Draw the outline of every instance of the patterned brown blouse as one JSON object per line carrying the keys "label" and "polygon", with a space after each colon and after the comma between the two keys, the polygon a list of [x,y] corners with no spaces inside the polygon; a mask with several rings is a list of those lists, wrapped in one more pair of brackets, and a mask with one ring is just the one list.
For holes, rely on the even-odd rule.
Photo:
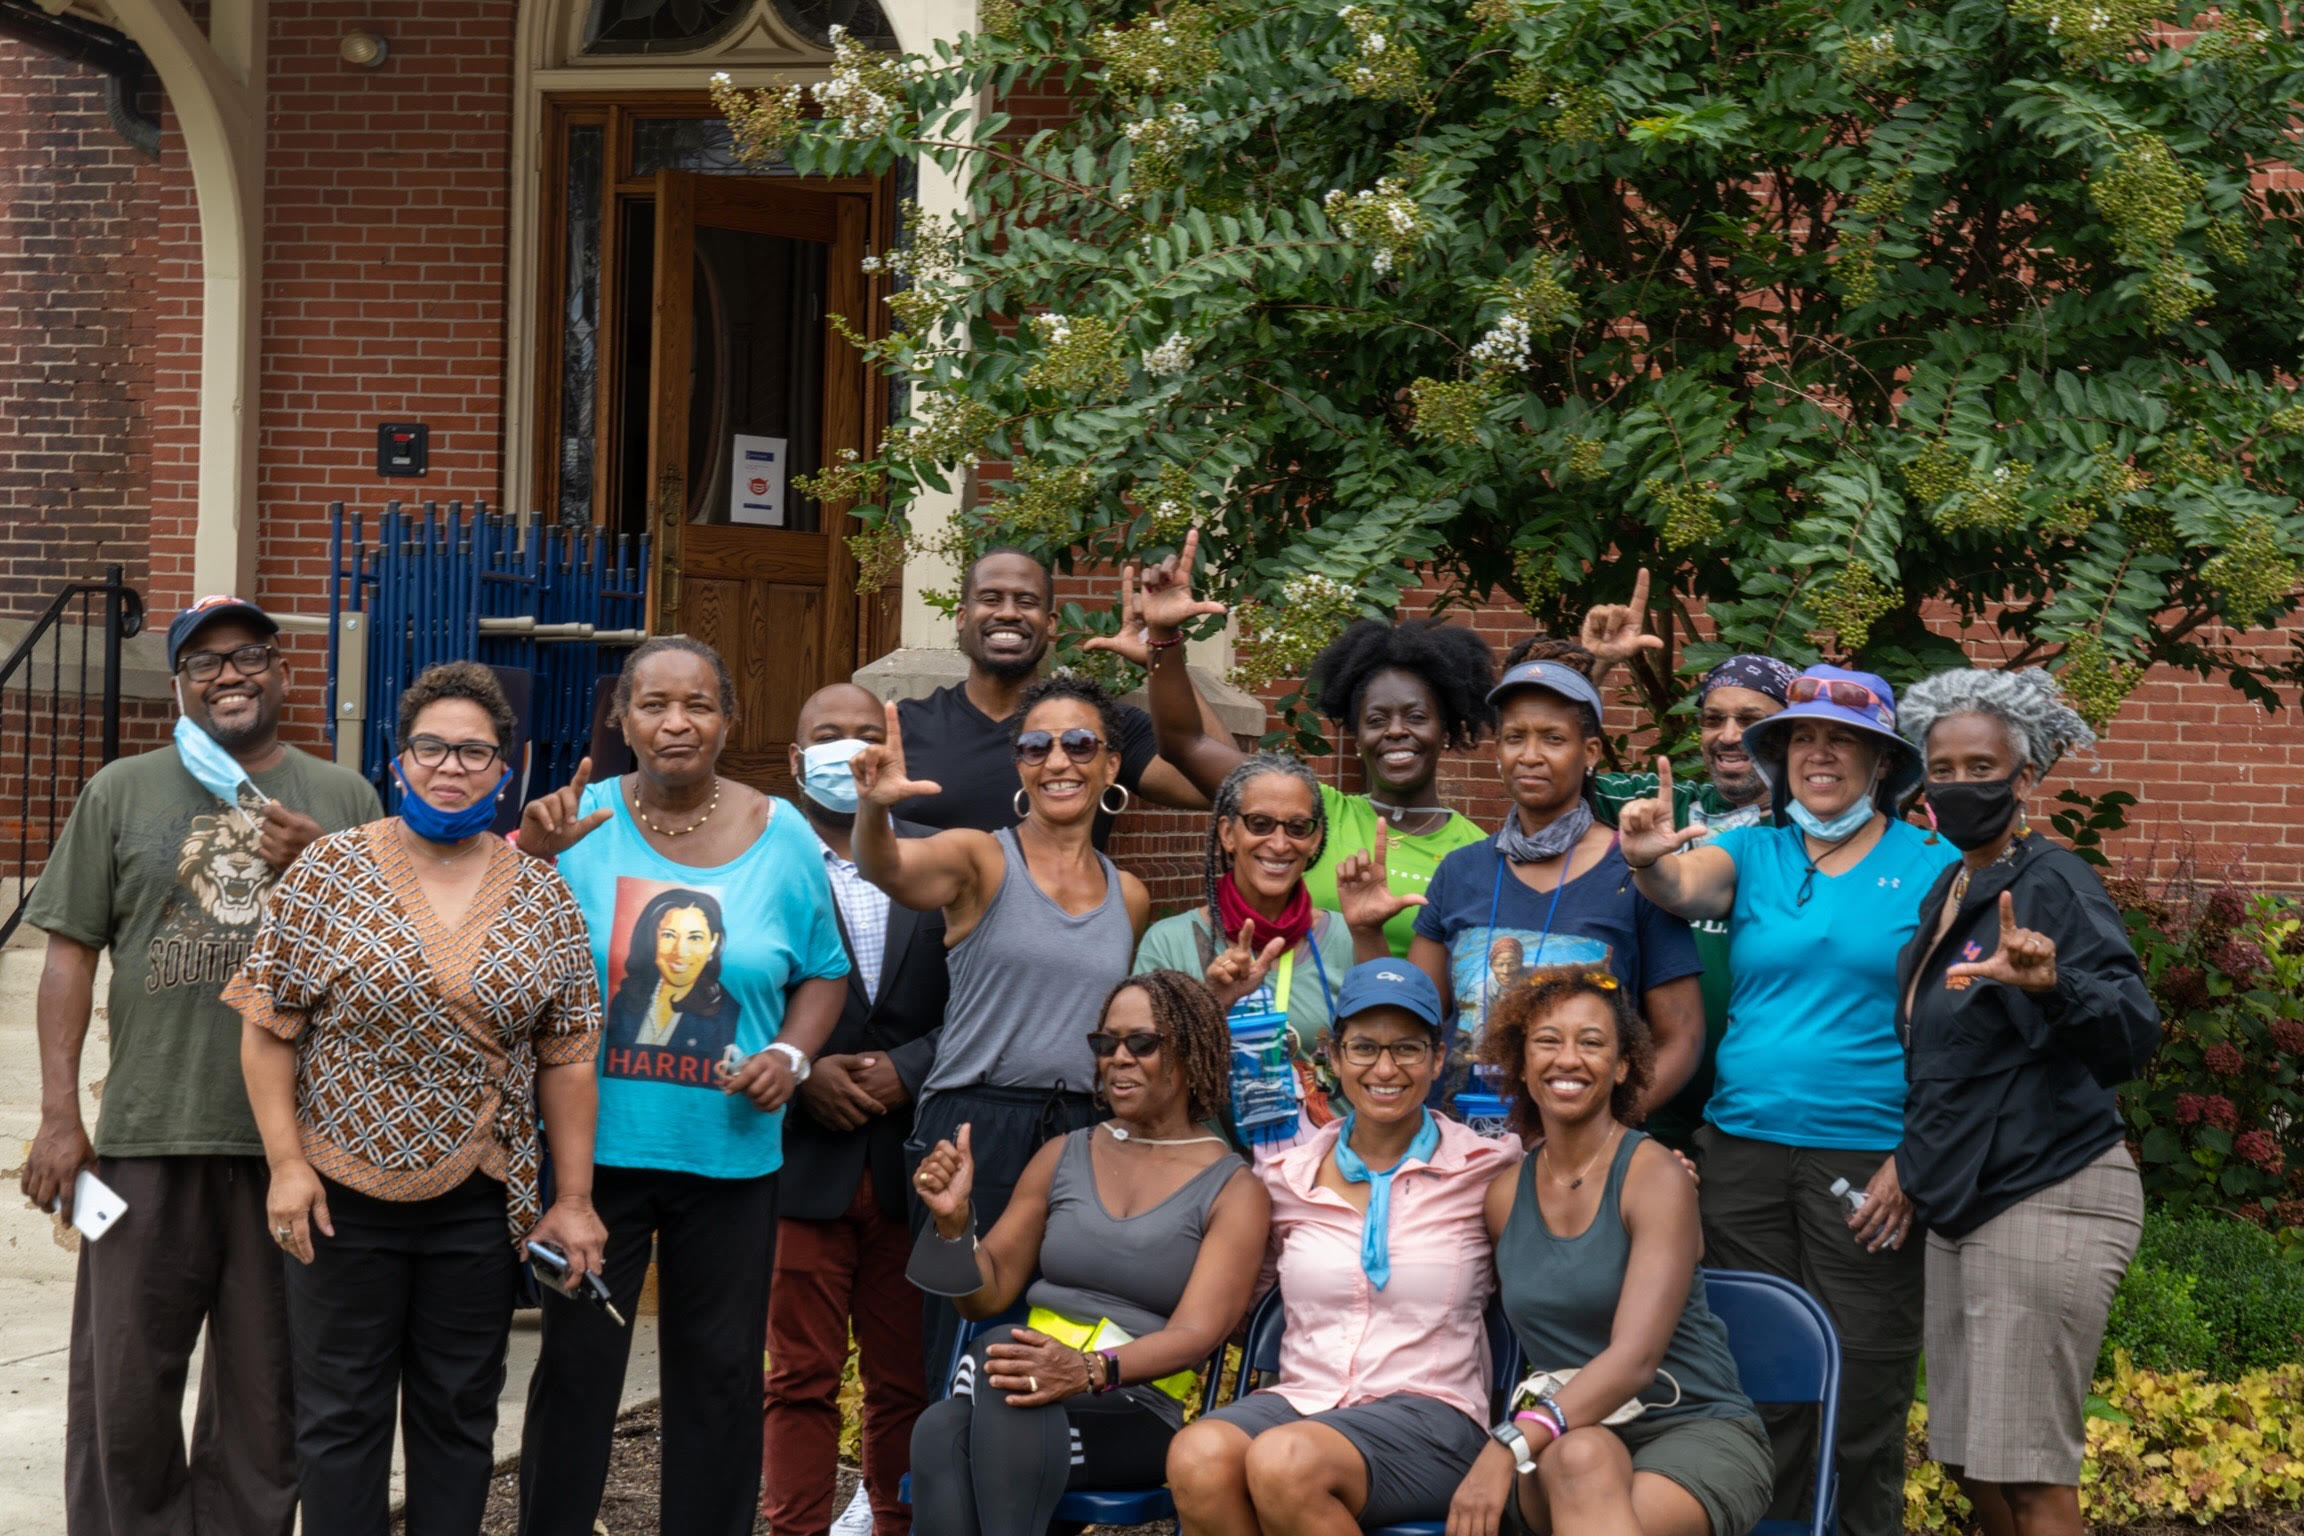
{"label": "patterned brown blouse", "polygon": [[509,1222],[516,1241],[539,1219],[537,1124],[532,1091],[537,1067],[591,1062],[597,1051],[602,1013],[586,924],[568,885],[552,867],[498,843],[468,912],[453,931],[442,925],[424,896],[396,818],[387,818],[314,841],[276,885],[246,965],[222,995],[246,1020],[297,1046],[296,1106],[305,1155],[319,1173],[344,1186],[386,1201],[417,1201],[449,1192],[477,1170],[507,1184]]}

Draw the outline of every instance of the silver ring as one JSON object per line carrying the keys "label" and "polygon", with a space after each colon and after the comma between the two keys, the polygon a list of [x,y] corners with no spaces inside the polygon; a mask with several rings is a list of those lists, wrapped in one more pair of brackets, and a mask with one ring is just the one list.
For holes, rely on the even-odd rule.
{"label": "silver ring", "polygon": [[292,1236],[292,1228],[284,1225],[273,1228],[273,1234],[278,1241],[285,1242]]}

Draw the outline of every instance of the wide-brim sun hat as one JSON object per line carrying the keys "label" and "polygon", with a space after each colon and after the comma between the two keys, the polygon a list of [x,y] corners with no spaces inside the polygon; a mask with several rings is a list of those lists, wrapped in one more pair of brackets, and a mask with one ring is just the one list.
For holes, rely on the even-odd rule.
{"label": "wide-brim sun hat", "polygon": [[1897,730],[1895,695],[1887,681],[1875,674],[1819,664],[1803,670],[1800,680],[1858,685],[1876,702],[1861,704],[1838,702],[1823,688],[1812,698],[1797,701],[1743,730],[1743,745],[1770,791],[1773,810],[1783,811],[1792,797],[1784,768],[1790,732],[1801,720],[1818,720],[1844,726],[1876,740],[1888,767],[1873,800],[1877,807],[1894,817],[1919,789],[1924,775],[1921,755]]}

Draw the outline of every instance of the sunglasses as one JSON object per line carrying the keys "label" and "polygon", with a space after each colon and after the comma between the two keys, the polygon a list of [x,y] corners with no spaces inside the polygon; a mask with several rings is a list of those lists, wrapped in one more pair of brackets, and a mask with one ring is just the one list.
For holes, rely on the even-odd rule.
{"label": "sunglasses", "polygon": [[1060,747],[1069,761],[1077,765],[1093,761],[1106,744],[1095,732],[1086,728],[1074,727],[1057,733],[1036,729],[1022,732],[1015,741],[1013,755],[1016,762],[1026,766],[1038,766],[1046,762],[1054,748]]}
{"label": "sunglasses", "polygon": [[1344,1060],[1354,1066],[1363,1067],[1373,1066],[1381,1055],[1389,1054],[1395,1064],[1404,1069],[1412,1070],[1422,1066],[1433,1057],[1434,1049],[1430,1040],[1411,1038],[1389,1042],[1378,1042],[1362,1036],[1353,1036],[1341,1042],[1337,1049]]}
{"label": "sunglasses", "polygon": [[269,672],[278,654],[277,647],[269,642],[259,642],[238,647],[226,652],[203,651],[186,653],[179,658],[179,670],[192,681],[203,684],[217,678],[228,660],[238,675],[244,678],[254,678]]}
{"label": "sunglasses", "polygon": [[1263,813],[1242,813],[1236,818],[1245,832],[1252,838],[1266,838],[1276,830],[1282,831],[1292,841],[1302,842],[1310,840],[1318,829],[1318,822],[1310,817],[1279,818]]}
{"label": "sunglasses", "polygon": [[1100,1061],[1112,1058],[1121,1047],[1125,1046],[1132,1058],[1141,1061],[1158,1054],[1164,1044],[1158,1032],[1144,1031],[1121,1035],[1100,1031],[1087,1033],[1086,1038],[1093,1054]]}
{"label": "sunglasses", "polygon": [[1851,681],[1803,677],[1794,679],[1788,689],[1788,701],[1794,703],[1812,702],[1820,697],[1839,707],[1862,711],[1887,709],[1886,703],[1867,686]]}
{"label": "sunglasses", "polygon": [[473,740],[453,743],[431,736],[418,736],[411,739],[406,750],[411,758],[420,766],[438,769],[451,755],[465,771],[477,773],[487,770],[499,757],[501,749],[495,744]]}

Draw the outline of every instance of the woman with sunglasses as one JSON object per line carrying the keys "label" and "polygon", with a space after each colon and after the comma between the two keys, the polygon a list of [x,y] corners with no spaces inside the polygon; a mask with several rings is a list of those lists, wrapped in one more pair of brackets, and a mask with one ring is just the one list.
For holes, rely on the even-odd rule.
{"label": "woman with sunglasses", "polygon": [[1244,1066],[1236,1074],[1232,1098],[1237,1129],[1261,1162],[1334,1119],[1325,1047],[1333,1020],[1334,989],[1355,962],[1353,936],[1338,913],[1316,909],[1304,881],[1305,868],[1320,857],[1328,832],[1320,787],[1308,768],[1290,756],[1260,753],[1242,759],[1217,788],[1204,864],[1204,905],[1153,924],[1136,953],[1138,973],[1167,969],[1202,975],[1239,1030],[1267,1030],[1272,1019],[1284,1020],[1261,1053],[1261,1071]]}
{"label": "woman with sunglasses", "polygon": [[[935,1061],[923,1085],[909,1146],[915,1157],[972,1125],[974,1218],[984,1230],[998,1220],[1033,1154],[1048,1141],[1102,1118],[1092,1093],[1098,1074],[1086,1040],[1112,987],[1127,976],[1151,906],[1145,886],[1096,850],[1091,839],[1097,811],[1116,810],[1119,720],[1114,698],[1090,679],[1052,675],[1027,687],[1013,716],[1019,824],[993,834],[959,827],[916,839],[895,836],[890,808],[939,787],[908,772],[898,711],[887,706],[885,741],[858,752],[850,764],[860,792],[852,843],[859,871],[903,906],[945,914],[950,991]],[[931,1308],[927,1358],[932,1376],[940,1378],[959,1326],[949,1306]]]}
{"label": "woman with sunglasses", "polygon": [[[493,1441],[523,1240],[557,1246],[576,1276],[599,1268],[606,1236],[592,1200],[599,996],[581,911],[563,877],[491,835],[515,719],[492,672],[468,661],[429,668],[399,698],[398,814],[314,841],[274,888],[245,966],[223,993],[244,1018],[241,1065],[271,1172],[267,1205],[275,1240],[284,1251],[301,1501],[308,1530],[384,1533],[394,1424],[404,1425],[410,1529],[477,1532],[494,1466]],[[539,1182],[538,1110],[553,1157],[553,1199],[546,1210]]]}
{"label": "woman with sunglasses", "polygon": [[[1673,831],[1671,765],[1660,758],[1658,796],[1626,805],[1619,824],[1624,856],[1644,894],[1684,918],[1729,921],[1730,1009],[1705,1125],[1695,1132],[1708,1263],[1768,1272],[1801,1284],[1831,1312],[1841,1337],[1844,1373],[1837,1450],[1842,1528],[1855,1536],[1890,1536],[1903,1527],[1904,1432],[1922,1339],[1922,1245],[1905,1242],[1913,1219],[1892,1152],[1904,1137],[1905,1061],[1895,1030],[1897,955],[1916,930],[1922,898],[1958,850],[1898,817],[1921,778],[1919,754],[1897,733],[1894,696],[1884,679],[1820,664],[1790,683],[1786,709],[1747,728],[1743,739],[1786,825],[1739,826],[1692,847],[1697,830]],[[1813,1453],[1812,1414],[1767,1411],[1781,1503],[1803,1485]]]}
{"label": "woman with sunglasses", "polygon": [[977,1240],[971,1127],[937,1143],[919,1167],[915,1185],[929,1219],[917,1237],[908,1276],[926,1292],[951,1297],[966,1318],[994,1317],[1022,1299],[1031,1306],[1026,1324],[983,1333],[952,1375],[949,1395],[923,1412],[913,1432],[914,1528],[922,1536],[1042,1536],[1065,1490],[1157,1486],[1199,1367],[1236,1328],[1249,1299],[1269,1233],[1269,1196],[1210,1126],[1225,1110],[1230,1049],[1222,1011],[1201,983],[1177,971],[1147,971],[1114,987],[1087,1042],[1111,1119],[1052,1140],[1034,1153],[1002,1215]]}
{"label": "woman with sunglasses", "polygon": [[[615,688],[611,718],[634,753],[632,774],[588,785],[588,761],[571,785],[528,806],[520,834],[522,852],[555,857],[583,909],[611,1023],[600,1053],[599,1206],[611,1233],[601,1271],[619,1315],[636,1316],[653,1253],[657,1272],[664,1453],[659,1495],[661,1530],[713,1536],[751,1532],[760,1493],[764,1404],[760,1369],[773,1271],[785,1110],[845,1005],[848,965],[816,836],[797,808],[718,773],[736,716],[735,688],[717,652],[686,636],[658,636],[629,653]],[[519,1531],[525,1536],[586,1536],[598,1518],[632,1334],[602,1308],[546,1288],[540,1356],[530,1384],[521,1458]]]}
{"label": "woman with sunglasses", "polygon": [[1433,1115],[1424,1104],[1439,1060],[1440,1001],[1428,977],[1388,956],[1360,963],[1342,981],[1331,1058],[1349,1113],[1258,1169],[1272,1200],[1272,1246],[1285,1321],[1277,1379],[1187,1427],[1170,1446],[1167,1470],[1183,1536],[1250,1536],[1262,1530],[1329,1531],[1441,1519],[1486,1442],[1490,1367],[1482,1314],[1496,1282],[1484,1206],[1490,1182],[1519,1161],[1518,1146]]}

